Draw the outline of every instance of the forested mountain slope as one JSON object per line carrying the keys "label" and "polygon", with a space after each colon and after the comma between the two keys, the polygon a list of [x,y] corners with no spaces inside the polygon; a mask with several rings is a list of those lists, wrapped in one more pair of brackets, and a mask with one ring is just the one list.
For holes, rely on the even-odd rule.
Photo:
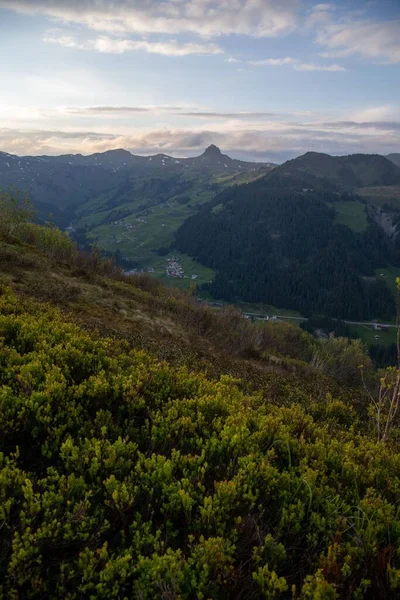
{"label": "forested mountain slope", "polygon": [[391,316],[395,310],[394,299],[384,283],[375,279],[375,269],[393,258],[392,250],[382,229],[370,221],[366,230],[358,233],[335,222],[336,207],[355,200],[351,194],[334,191],[296,191],[290,187],[271,188],[271,180],[276,181],[273,174],[253,183],[227,190],[183,224],[176,235],[176,249],[192,256],[198,261],[214,269],[217,273],[210,289],[214,297],[231,301],[262,302],[285,308],[295,309],[304,314],[312,313],[356,320]]}
{"label": "forested mountain slope", "polygon": [[252,324],[230,309],[219,312],[199,305],[193,297],[164,288],[146,276],[125,277],[111,263],[81,252],[57,229],[21,223],[6,229],[3,219],[0,229],[0,417],[2,434],[0,438],[0,591],[2,598],[92,598],[163,600],[174,598],[317,600],[322,599],[396,600],[400,583],[398,496],[400,492],[398,423],[387,443],[378,442],[368,394],[360,386],[359,364],[364,364],[365,380],[373,394],[377,378],[359,342],[319,340],[288,324]]}
{"label": "forested mountain slope", "polygon": [[270,185],[274,186],[285,187],[289,186],[298,188],[299,186],[329,189],[344,189],[373,186],[400,185],[400,168],[387,158],[379,155],[356,154],[347,156],[335,156],[314,152],[308,152],[295,159],[288,161],[273,171],[269,177]]}

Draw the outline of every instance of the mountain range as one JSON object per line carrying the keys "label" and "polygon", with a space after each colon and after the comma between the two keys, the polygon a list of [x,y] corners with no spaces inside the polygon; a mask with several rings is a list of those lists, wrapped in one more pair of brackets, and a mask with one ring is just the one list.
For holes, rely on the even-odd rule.
{"label": "mountain range", "polygon": [[231,175],[247,171],[255,171],[261,168],[273,168],[273,164],[251,163],[233,159],[223,154],[217,147],[212,145],[202,155],[192,158],[174,158],[165,154],[159,154],[152,156],[138,156],[122,149],[113,150],[86,156],[80,154],[55,156],[31,156],[21,157],[0,151],[0,185],[3,189],[11,186],[28,193],[42,215],[51,206],[58,212],[67,208],[79,206],[99,194],[114,188],[130,179],[157,177],[161,179],[174,177],[191,178],[204,176]]}
{"label": "mountain range", "polygon": [[400,222],[400,166],[395,163],[396,156],[365,155],[333,156],[312,151],[280,165],[234,160],[212,145],[200,156],[192,158],[175,158],[164,154],[142,157],[121,149],[85,156],[79,155],[23,157],[0,153],[0,188],[14,187],[29,193],[42,220],[52,213],[57,224],[67,227],[78,242],[85,246],[90,238],[107,253],[116,255],[121,264],[154,271],[161,279],[168,280],[165,257],[179,253],[180,272],[193,273],[199,286],[204,285],[215,297],[232,301],[263,302],[305,313],[325,314],[336,317],[367,318],[392,315],[394,311],[393,299],[384,281],[377,279],[376,270],[397,264],[399,254],[398,229]]}

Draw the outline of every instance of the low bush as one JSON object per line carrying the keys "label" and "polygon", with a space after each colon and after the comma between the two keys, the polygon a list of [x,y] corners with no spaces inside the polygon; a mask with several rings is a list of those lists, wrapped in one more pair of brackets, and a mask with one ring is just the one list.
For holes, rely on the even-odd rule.
{"label": "low bush", "polygon": [[[135,599],[341,599],[396,600],[400,587],[400,519],[398,505],[400,490],[400,453],[355,430],[347,407],[330,397],[313,417],[296,403],[278,408],[258,395],[244,395],[229,377],[211,383],[203,375],[171,367],[114,339],[96,338],[67,321],[59,311],[41,304],[20,301],[7,289],[0,296],[0,590],[1,598]],[[334,437],[328,422],[334,420],[336,429]]]}
{"label": "low bush", "polygon": [[316,347],[315,339],[311,335],[300,328],[284,322],[267,321],[261,329],[261,339],[260,344],[262,349],[273,351],[288,357],[306,362],[310,362]]}
{"label": "low bush", "polygon": [[13,190],[4,191],[0,190],[0,213],[1,217],[0,222],[0,238],[9,240],[16,236],[18,236],[23,226],[32,219],[34,212],[32,205],[27,197]]}
{"label": "low bush", "polygon": [[74,245],[71,239],[67,234],[51,224],[44,226],[40,226],[32,223],[28,223],[21,229],[20,236],[21,240],[26,243],[35,246],[53,259],[62,261],[68,259],[71,255],[74,249]]}

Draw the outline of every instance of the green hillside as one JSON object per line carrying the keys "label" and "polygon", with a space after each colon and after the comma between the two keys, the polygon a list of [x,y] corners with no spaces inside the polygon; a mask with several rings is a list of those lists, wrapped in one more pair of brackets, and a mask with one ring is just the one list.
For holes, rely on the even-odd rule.
{"label": "green hillside", "polygon": [[[398,513],[400,452],[398,419],[392,421],[386,437],[377,426],[389,422],[388,404],[383,404],[379,423],[372,404],[379,378],[359,342],[340,338],[320,341],[288,323],[250,323],[232,308],[217,311],[198,303],[194,297],[162,285],[146,275],[125,276],[112,263],[82,252],[59,229],[31,225],[4,202],[0,233],[0,499],[0,594],[2,598],[65,598],[216,599],[397,599],[400,583],[400,522]],[[360,385],[360,363],[369,393]],[[393,374],[384,375],[388,384]]]}
{"label": "green hillside", "polygon": [[[154,269],[158,276],[159,270],[159,257],[158,250],[162,248],[167,250],[173,243],[176,232],[186,219],[195,214],[204,205],[213,200],[217,192],[231,186],[255,180],[265,175],[265,170],[259,174],[258,170],[223,176],[198,175],[172,176],[149,180],[145,178],[137,179],[112,191],[91,199],[88,203],[83,204],[77,209],[73,227],[78,230],[84,229],[87,235],[96,240],[96,244],[112,254],[118,251],[126,260],[135,262],[140,269]],[[199,277],[199,282],[204,283],[209,280],[201,277],[202,265],[196,265],[196,273]]]}
{"label": "green hillside", "polygon": [[328,204],[329,206],[335,210],[336,214],[335,219],[335,223],[345,225],[356,232],[361,232],[367,230],[368,224],[366,210],[366,205],[356,200],[350,200],[346,201],[340,201]]}

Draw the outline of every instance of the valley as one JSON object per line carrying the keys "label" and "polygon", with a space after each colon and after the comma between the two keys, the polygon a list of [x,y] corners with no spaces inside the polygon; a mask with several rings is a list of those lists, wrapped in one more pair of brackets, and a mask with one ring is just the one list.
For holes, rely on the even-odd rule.
{"label": "valley", "polygon": [[[118,150],[88,156],[32,157],[22,158],[0,153],[0,186],[17,185],[32,198],[40,221],[46,220],[50,212],[54,221],[69,231],[71,236],[86,249],[94,244],[99,251],[113,257],[128,273],[147,272],[169,286],[196,290],[199,297],[249,307],[244,312],[255,313],[257,304],[276,307],[269,313],[281,316],[290,313],[305,319],[313,315],[332,317],[348,321],[352,332],[370,345],[382,339],[368,326],[358,324],[378,319],[393,323],[395,278],[397,273],[397,195],[400,188],[400,167],[387,158],[375,155],[337,157],[311,152],[281,165],[253,163],[232,159],[211,145],[199,157],[178,159],[163,154],[145,157]],[[381,342],[393,341],[391,335],[384,335]]]}
{"label": "valley", "polygon": [[[211,144],[199,157],[178,159],[162,154],[147,157],[134,155],[124,150],[116,150],[90,156],[70,155],[55,157],[19,157],[0,152],[0,187],[5,190],[10,186],[27,194],[33,201],[39,220],[51,219],[62,228],[68,228],[77,241],[87,247],[92,244],[108,254],[115,256],[128,268],[151,272],[171,285],[170,278],[166,276],[166,259],[174,240],[176,231],[185,221],[224,189],[257,180],[276,167],[273,163],[254,163],[232,159]],[[196,275],[197,284],[208,283],[213,276],[213,271],[184,255],[180,259],[188,276]],[[188,282],[177,278],[174,283],[180,287]]]}
{"label": "valley", "polygon": [[[140,197],[136,199],[132,193],[124,195],[116,208],[110,208],[111,194],[97,198],[79,208],[76,219],[72,224],[75,229],[83,229],[96,240],[96,244],[110,254],[118,253],[126,262],[133,263],[138,270],[154,269],[155,275],[163,277],[165,270],[165,259],[174,240],[175,233],[188,217],[194,214],[200,206],[212,200],[216,192],[211,189],[208,180],[194,179],[185,186],[185,193],[179,196],[179,190],[182,185],[179,180],[166,182],[169,187],[168,195]],[[204,267],[198,264],[195,267],[201,283],[210,280],[209,274],[203,277]],[[165,182],[162,180],[158,182],[161,187]]]}

